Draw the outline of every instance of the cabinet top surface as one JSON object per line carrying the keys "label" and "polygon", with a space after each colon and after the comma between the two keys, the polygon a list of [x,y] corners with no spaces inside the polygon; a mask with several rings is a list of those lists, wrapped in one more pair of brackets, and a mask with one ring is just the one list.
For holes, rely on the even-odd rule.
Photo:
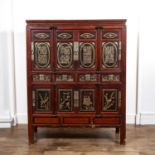
{"label": "cabinet top surface", "polygon": [[111,19],[101,20],[102,19],[98,20],[93,19],[95,20],[26,20],[26,23],[29,24],[46,24],[44,23],[49,24],[73,24],[71,25],[78,24],[84,24],[88,25],[91,24],[125,24],[126,20],[127,19],[113,19],[115,20]]}

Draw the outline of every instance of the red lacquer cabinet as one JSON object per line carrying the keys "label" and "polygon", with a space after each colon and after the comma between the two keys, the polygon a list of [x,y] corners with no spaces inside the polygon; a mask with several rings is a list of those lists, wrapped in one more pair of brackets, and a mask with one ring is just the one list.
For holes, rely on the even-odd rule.
{"label": "red lacquer cabinet", "polygon": [[34,132],[36,132],[38,127],[50,126],[51,127],[111,127],[116,128],[116,132],[120,132],[120,144],[124,144],[126,135],[125,114],[125,99],[126,67],[126,28],[125,24],[126,20],[27,20],[27,72],[28,106],[28,127],[29,143],[34,143]]}

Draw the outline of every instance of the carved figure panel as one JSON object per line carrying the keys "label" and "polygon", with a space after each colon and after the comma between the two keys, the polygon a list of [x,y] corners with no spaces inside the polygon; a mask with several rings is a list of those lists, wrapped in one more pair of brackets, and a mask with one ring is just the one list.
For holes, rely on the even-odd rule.
{"label": "carved figure panel", "polygon": [[95,109],[95,99],[94,99],[95,97],[95,93],[94,89],[80,89],[80,111],[94,111]]}
{"label": "carved figure panel", "polygon": [[118,57],[118,53],[117,42],[109,42],[105,43],[105,41],[102,45],[103,49],[102,50],[102,63],[104,67],[109,67],[107,68],[112,67],[110,68],[114,67],[117,67]]}
{"label": "carved figure panel", "polygon": [[34,56],[35,66],[39,68],[46,68],[50,67],[50,44],[47,42],[36,42],[35,45]]}
{"label": "carved figure panel", "polygon": [[73,59],[73,58],[72,43],[58,43],[57,54],[57,59],[58,67],[61,68],[70,68],[72,67]]}
{"label": "carved figure panel", "polygon": [[94,67],[95,61],[95,50],[94,43],[81,43],[80,46],[80,61],[81,67],[86,68],[90,68]]}
{"label": "carved figure panel", "polygon": [[58,110],[62,112],[65,111],[63,112],[72,111],[73,99],[73,93],[72,89],[58,89]]}
{"label": "carved figure panel", "polygon": [[51,111],[51,93],[50,89],[37,89],[33,90],[33,96],[32,94],[33,98],[33,101],[34,105],[32,106],[35,106],[36,111],[43,111],[41,112],[47,111]]}
{"label": "carved figure panel", "polygon": [[117,89],[103,89],[102,94],[102,110],[105,111],[116,111],[117,109]]}

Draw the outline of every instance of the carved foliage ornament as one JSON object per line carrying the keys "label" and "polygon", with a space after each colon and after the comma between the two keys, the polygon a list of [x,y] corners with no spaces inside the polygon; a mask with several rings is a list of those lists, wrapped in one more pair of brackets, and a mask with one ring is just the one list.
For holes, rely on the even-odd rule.
{"label": "carved foliage ornament", "polygon": [[105,111],[116,111],[117,99],[117,89],[105,89],[103,90],[102,101],[102,107],[103,105],[102,110]]}
{"label": "carved foliage ornament", "polygon": [[73,97],[73,93],[72,89],[58,89],[58,107],[59,111],[72,111]]}
{"label": "carved foliage ornament", "polygon": [[108,43],[103,42],[102,45],[102,60],[103,66],[108,67],[117,67],[118,57],[118,53],[117,42],[106,42]]}
{"label": "carved foliage ornament", "polygon": [[83,68],[86,68],[93,67],[95,62],[95,50],[94,43],[81,43],[80,48],[80,63]]}
{"label": "carved foliage ornament", "polygon": [[57,52],[57,59],[58,67],[65,68],[70,68],[72,66],[73,58],[72,43],[58,43]]}
{"label": "carved foliage ornament", "polygon": [[34,90],[33,91],[33,100],[34,104],[33,104],[35,107],[36,111],[50,111],[51,109],[51,93],[50,89],[36,89]]}
{"label": "carved foliage ornament", "polygon": [[49,67],[50,59],[50,44],[47,42],[36,42],[35,45],[34,57],[36,66],[40,68],[44,68]]}

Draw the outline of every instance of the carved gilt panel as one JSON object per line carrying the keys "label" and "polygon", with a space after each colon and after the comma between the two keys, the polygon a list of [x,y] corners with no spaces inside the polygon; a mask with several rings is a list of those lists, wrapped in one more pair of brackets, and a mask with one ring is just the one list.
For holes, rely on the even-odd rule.
{"label": "carved gilt panel", "polygon": [[96,81],[97,81],[97,75],[95,74],[80,74],[79,79],[79,81],[83,81],[81,82],[88,81],[93,81],[91,82]]}
{"label": "carved gilt panel", "polygon": [[90,68],[94,67],[95,61],[95,47],[94,43],[80,43],[80,61],[81,67],[86,68]]}
{"label": "carved gilt panel", "polygon": [[91,111],[95,111],[95,93],[94,89],[80,89],[80,111],[89,111],[87,112]]}
{"label": "carved gilt panel", "polygon": [[57,33],[57,38],[60,39],[72,39],[73,37],[73,33],[69,32],[71,33],[67,32],[69,33],[65,32],[61,32]]}
{"label": "carved gilt panel", "polygon": [[50,39],[50,33],[48,31],[47,33],[43,32],[36,32],[38,33],[34,33],[34,37],[37,39]]}
{"label": "carved gilt panel", "polygon": [[73,101],[73,90],[71,89],[58,89],[58,110],[62,112],[65,111],[63,112],[72,111]]}
{"label": "carved gilt panel", "polygon": [[95,33],[80,33],[80,39],[94,39],[96,37]]}
{"label": "carved gilt panel", "polygon": [[33,75],[32,76],[33,82],[50,82],[51,80],[51,76],[47,74],[35,74]]}
{"label": "carved gilt panel", "polygon": [[34,62],[36,67],[39,68],[46,68],[50,67],[50,46],[49,42],[35,42],[34,47],[35,45],[34,52],[32,49],[32,55],[35,55],[33,56],[34,58]]}
{"label": "carved gilt panel", "polygon": [[57,63],[59,64],[57,64],[59,68],[71,68],[73,63],[73,56],[72,43],[58,43],[57,46]]}
{"label": "carved gilt panel", "polygon": [[68,82],[66,81],[70,82],[74,81],[74,79],[72,75],[66,74],[57,74],[56,77],[56,81],[59,82],[65,82],[63,81]]}
{"label": "carved gilt panel", "polygon": [[116,111],[117,109],[117,89],[103,89],[102,94],[102,111],[108,112],[109,111]]}
{"label": "carved gilt panel", "polygon": [[103,34],[103,38],[108,38],[112,39],[118,37],[118,34],[113,32],[108,32]]}
{"label": "carved gilt panel", "polygon": [[32,97],[33,95],[33,105],[35,108],[35,110],[40,112],[51,111],[51,90],[49,89],[34,89],[33,92]]}
{"label": "carved gilt panel", "polygon": [[110,74],[106,75],[102,75],[102,82],[115,81],[117,82],[120,81],[120,75]]}
{"label": "carved gilt panel", "polygon": [[102,45],[102,63],[103,67],[112,68],[119,66],[117,65],[118,63],[118,52],[119,54],[118,49],[118,43],[116,42],[106,42],[108,43],[103,42]]}

